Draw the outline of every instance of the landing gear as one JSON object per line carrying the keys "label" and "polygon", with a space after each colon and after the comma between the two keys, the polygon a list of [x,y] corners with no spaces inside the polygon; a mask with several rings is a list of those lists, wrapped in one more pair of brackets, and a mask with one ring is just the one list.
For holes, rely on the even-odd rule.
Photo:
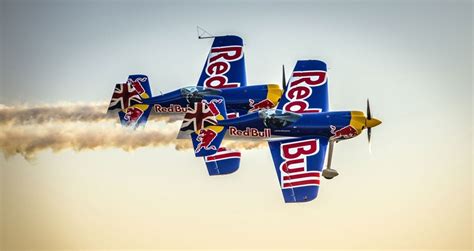
{"label": "landing gear", "polygon": [[324,178],[329,179],[331,179],[339,175],[337,171],[335,169],[331,169],[332,156],[334,144],[334,140],[330,140],[329,143],[329,149],[327,163],[327,168],[323,170],[322,174]]}
{"label": "landing gear", "polygon": [[327,179],[331,179],[339,175],[337,171],[334,169],[330,169],[326,168],[328,169],[324,169],[322,173],[323,177]]}

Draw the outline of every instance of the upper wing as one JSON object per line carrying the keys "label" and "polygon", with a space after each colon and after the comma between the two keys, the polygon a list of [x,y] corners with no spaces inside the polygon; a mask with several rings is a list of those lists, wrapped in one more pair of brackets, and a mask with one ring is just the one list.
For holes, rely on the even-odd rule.
{"label": "upper wing", "polygon": [[207,58],[200,77],[197,86],[202,86],[205,88],[213,88],[217,89],[228,88],[233,88],[247,85],[243,47],[243,39],[237,36],[230,35],[228,36],[223,36],[215,37],[211,49]]}
{"label": "upper wing", "polygon": [[291,77],[278,105],[277,109],[299,113],[324,112],[328,111],[329,108],[327,78],[327,67],[324,62],[317,60],[298,60]]}
{"label": "upper wing", "polygon": [[318,193],[320,182],[321,173],[324,163],[325,155],[328,142],[327,138],[316,138],[306,137],[287,140],[269,142],[269,146],[271,151],[273,160],[283,195],[286,203],[293,202],[303,202],[310,201],[316,198]]}

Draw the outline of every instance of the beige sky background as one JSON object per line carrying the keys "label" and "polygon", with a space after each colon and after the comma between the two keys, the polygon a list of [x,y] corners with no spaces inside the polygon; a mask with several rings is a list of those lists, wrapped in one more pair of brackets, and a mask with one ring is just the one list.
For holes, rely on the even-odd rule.
{"label": "beige sky background", "polygon": [[[280,83],[281,63],[291,70],[298,59],[322,59],[329,65],[330,104],[333,110],[365,110],[365,98],[370,97],[372,112],[384,122],[373,131],[372,154],[368,154],[366,135],[335,145],[333,165],[341,174],[333,180],[323,180],[317,200],[303,204],[284,204],[269,151],[265,148],[244,151],[239,172],[223,177],[208,177],[203,160],[195,158],[190,150],[178,151],[172,146],[139,148],[129,152],[114,148],[87,150],[41,151],[30,161],[19,155],[0,156],[1,250],[186,249],[404,249],[415,250],[444,249],[471,250],[473,246],[472,142],[472,41],[473,3],[469,1],[360,1],[250,2],[242,1],[219,3],[124,1],[7,1],[0,2],[1,67],[0,104],[12,106],[74,102],[105,102],[110,98],[114,84],[125,80],[129,73],[143,73],[149,75],[154,93],[195,84],[212,41],[196,39],[195,26],[199,24],[215,34],[237,34],[244,38],[249,83]],[[108,121],[86,123],[60,122],[47,124],[58,131],[72,125],[88,131],[96,127],[115,128],[115,123]],[[159,130],[162,123],[152,121],[146,129]],[[28,128],[46,129],[45,124],[31,124]],[[4,136],[11,128],[0,124]]]}

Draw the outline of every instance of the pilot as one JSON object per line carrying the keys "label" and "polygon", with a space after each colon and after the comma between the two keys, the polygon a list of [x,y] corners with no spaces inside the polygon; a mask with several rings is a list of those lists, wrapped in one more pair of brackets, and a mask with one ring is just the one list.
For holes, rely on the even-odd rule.
{"label": "pilot", "polygon": [[278,118],[273,114],[271,115],[265,119],[265,125],[272,128],[281,128],[285,126],[286,126],[286,121],[283,120]]}

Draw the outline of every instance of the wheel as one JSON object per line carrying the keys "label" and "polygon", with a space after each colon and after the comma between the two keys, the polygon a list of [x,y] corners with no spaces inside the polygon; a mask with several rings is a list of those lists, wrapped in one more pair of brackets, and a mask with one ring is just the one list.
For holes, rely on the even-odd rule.
{"label": "wheel", "polygon": [[329,179],[331,179],[339,175],[337,171],[334,169],[324,169],[322,174],[324,178]]}

